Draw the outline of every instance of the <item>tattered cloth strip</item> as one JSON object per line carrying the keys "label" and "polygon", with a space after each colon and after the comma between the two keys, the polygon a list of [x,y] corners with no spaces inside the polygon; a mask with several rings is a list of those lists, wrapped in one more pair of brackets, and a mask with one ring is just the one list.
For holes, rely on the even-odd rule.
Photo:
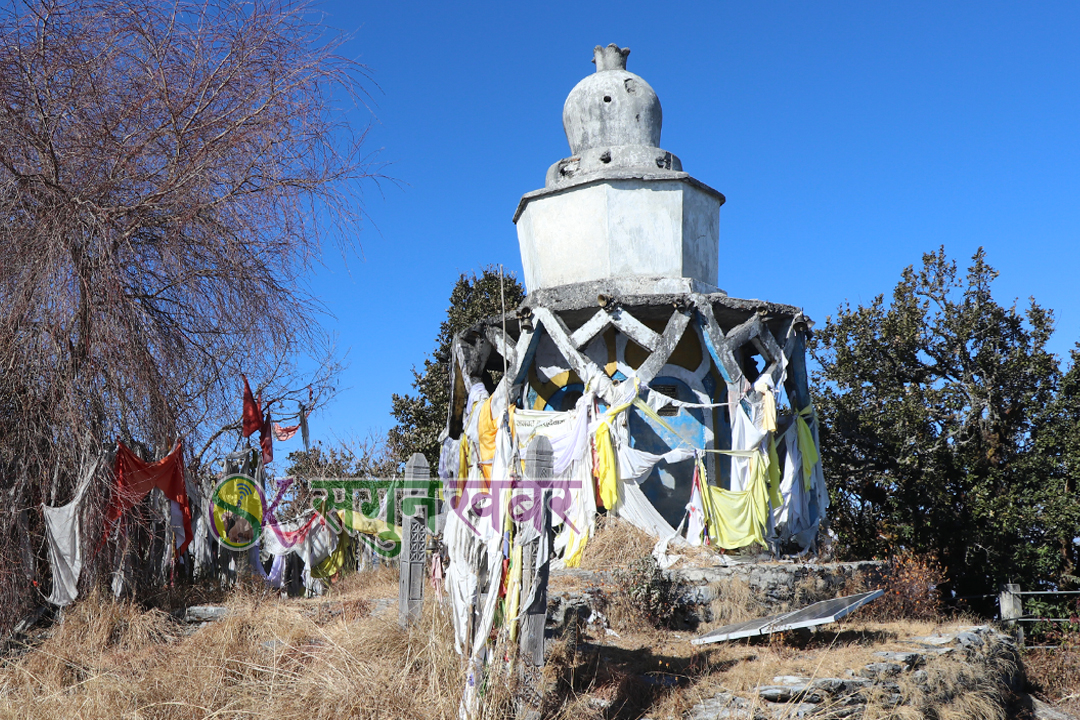
{"label": "tattered cloth strip", "polygon": [[755,425],[740,403],[735,409],[732,425],[731,447],[732,451],[744,451],[750,454],[742,455],[732,454],[730,478],[730,489],[734,492],[740,492],[750,490],[753,481],[752,474],[752,466],[756,456],[751,451],[759,451],[768,433]]}
{"label": "tattered cloth strip", "polygon": [[77,598],[77,584],[82,565],[82,521],[81,512],[83,501],[101,461],[100,457],[94,460],[79,481],[72,501],[60,507],[43,506],[48,544],[48,553],[54,584],[47,600],[54,605],[66,606]]}
{"label": "tattered cloth strip", "polygon": [[292,521],[269,523],[264,527],[261,537],[262,546],[269,554],[277,556],[294,553],[300,556],[307,565],[313,567],[328,557],[337,546],[338,538],[336,534],[331,532],[322,516],[312,511],[307,511],[311,514]]}
{"label": "tattered cloth strip", "polygon": [[272,587],[276,589],[281,589],[283,585],[285,562],[285,556],[281,555],[276,555],[273,560],[270,572],[266,579],[267,583]]}
{"label": "tattered cloth strip", "polygon": [[633,482],[622,481],[618,504],[613,509],[618,516],[636,527],[641,529],[653,536],[663,539],[670,538],[674,541],[676,545],[685,544],[685,540],[680,536],[672,538],[677,532],[660,513],[644,494],[639,485]]}
{"label": "tattered cloth strip", "polygon": [[[786,448],[786,455],[783,465],[783,475],[780,484],[780,492],[781,502],[773,505],[773,520],[778,539],[782,541],[792,538],[798,538],[808,530],[817,528],[817,516],[811,506],[812,492],[805,489],[804,483],[800,478],[804,469],[798,434],[797,425],[791,424],[781,438]],[[807,543],[800,541],[802,547],[807,547]]]}
{"label": "tattered cloth strip", "polygon": [[517,441],[522,453],[536,436],[546,436],[552,444],[554,466],[553,471],[556,476],[562,475],[569,469],[571,462],[581,457],[588,445],[588,408],[593,398],[592,393],[586,393],[577,402],[574,410],[558,412],[544,411],[516,410],[513,419]]}
{"label": "tattered cloth strip", "polygon": [[244,385],[242,423],[242,437],[248,437],[262,427],[263,422],[262,418],[261,403],[256,401],[251,390],[246,376],[242,375]]}
{"label": "tattered cloth strip", "polygon": [[122,443],[118,441],[115,468],[117,483],[106,512],[106,525],[102,545],[111,534],[121,515],[136,504],[155,487],[161,489],[165,496],[179,505],[183,520],[184,541],[176,548],[176,556],[181,555],[194,537],[191,526],[191,513],[185,485],[182,442],[178,442],[173,451],[160,461],[150,464],[143,462]]}
{"label": "tattered cloth strip", "polygon": [[273,435],[275,439],[282,442],[287,441],[294,437],[300,428],[299,424],[294,426],[284,427],[275,421],[273,424]]}
{"label": "tattered cloth strip", "polygon": [[301,403],[299,411],[299,418],[302,440],[306,451],[310,450],[308,419],[308,409]]}
{"label": "tattered cloth strip", "polygon": [[263,423],[260,429],[260,437],[261,457],[263,465],[267,465],[273,461],[273,439],[274,435],[270,413],[269,402]]}
{"label": "tattered cloth strip", "polygon": [[670,465],[694,458],[695,453],[694,449],[678,447],[660,455],[649,453],[630,446],[628,443],[623,442],[616,445],[619,463],[619,473],[622,480],[628,482],[640,483],[647,478],[656,464],[662,461]]}
{"label": "tattered cloth strip", "polygon": [[313,526],[317,525],[323,519],[313,510],[308,510],[304,516],[288,521],[275,521],[271,523],[266,523],[261,534],[262,547],[271,555],[286,555],[297,551],[294,547],[304,541]]}
{"label": "tattered cloth strip", "polygon": [[307,387],[308,393],[308,403],[299,403],[299,421],[301,429],[302,440],[306,451],[310,450],[309,437],[309,431],[308,420],[311,410],[314,405],[312,385]]}

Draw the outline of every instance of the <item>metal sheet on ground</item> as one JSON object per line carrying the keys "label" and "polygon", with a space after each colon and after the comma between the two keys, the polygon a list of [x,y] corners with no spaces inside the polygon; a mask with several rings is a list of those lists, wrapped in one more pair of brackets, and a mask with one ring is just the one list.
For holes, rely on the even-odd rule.
{"label": "metal sheet on ground", "polygon": [[692,640],[692,644],[699,645],[765,635],[778,632],[821,625],[836,621],[864,605],[882,596],[884,592],[881,589],[858,594],[818,602],[801,609],[722,627]]}

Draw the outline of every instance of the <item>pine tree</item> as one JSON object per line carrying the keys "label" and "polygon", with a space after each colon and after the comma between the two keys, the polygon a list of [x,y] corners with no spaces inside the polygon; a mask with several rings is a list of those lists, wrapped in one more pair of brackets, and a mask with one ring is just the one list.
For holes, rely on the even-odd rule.
{"label": "pine tree", "polygon": [[[415,394],[393,395],[391,412],[398,424],[388,432],[388,446],[402,464],[415,452],[424,454],[433,470],[438,466],[439,452],[438,438],[446,423],[449,399],[449,370],[451,343],[455,334],[486,318],[501,315],[504,301],[500,293],[500,271],[490,266],[483,269],[479,276],[461,274],[450,295],[446,319],[441,323],[433,353],[425,359],[422,370],[413,369]],[[503,274],[502,283],[506,311],[513,312],[525,297],[525,290],[512,275]]]}

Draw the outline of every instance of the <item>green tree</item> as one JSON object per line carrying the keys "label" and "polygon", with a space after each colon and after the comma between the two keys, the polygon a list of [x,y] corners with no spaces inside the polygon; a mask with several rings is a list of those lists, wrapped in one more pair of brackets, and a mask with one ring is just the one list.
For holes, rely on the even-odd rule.
{"label": "green tree", "polygon": [[1049,455],[1054,442],[1042,437],[1050,417],[1057,417],[1056,442],[1064,442],[1069,421],[1076,423],[1076,405],[1056,393],[1060,375],[1057,360],[1045,347],[1053,329],[1052,314],[1032,301],[1023,311],[994,302],[990,287],[997,274],[978,250],[964,278],[942,250],[924,255],[921,269],[906,268],[888,306],[880,295],[867,307],[845,305],[817,333],[810,350],[821,368],[815,374],[816,402],[822,423],[822,455],[832,494],[832,524],[847,555],[867,557],[904,549],[936,555],[945,566],[954,591],[960,594],[986,591],[1009,579],[1025,583],[1066,581],[1075,563],[1062,554],[1062,542],[1076,534],[1075,497],[1068,497],[1068,470]]}
{"label": "green tree", "polygon": [[1013,513],[1019,516],[1012,523],[1029,531],[1017,551],[1018,559],[1024,567],[1035,569],[1040,578],[1052,578],[1055,585],[1080,589],[1080,539],[1080,495],[1077,490],[1080,483],[1080,346],[1071,352],[1071,364],[1060,383],[1057,395],[1040,416],[1040,429],[1035,438],[1034,451],[1028,461],[1025,473],[1035,490],[1024,503],[1014,506],[1003,505],[1001,512],[1006,515]]}
{"label": "green tree", "polygon": [[[449,399],[449,368],[451,344],[455,334],[486,318],[501,315],[504,304],[507,311],[512,313],[525,297],[525,290],[512,275],[500,274],[498,269],[490,266],[483,269],[479,276],[461,274],[450,295],[446,319],[441,323],[432,355],[424,360],[422,371],[413,368],[415,394],[392,395],[392,413],[397,423],[388,433],[388,445],[398,461],[403,463],[415,452],[424,454],[433,470],[437,468],[440,450],[438,438],[446,423]],[[503,280],[500,294],[500,276]]]}

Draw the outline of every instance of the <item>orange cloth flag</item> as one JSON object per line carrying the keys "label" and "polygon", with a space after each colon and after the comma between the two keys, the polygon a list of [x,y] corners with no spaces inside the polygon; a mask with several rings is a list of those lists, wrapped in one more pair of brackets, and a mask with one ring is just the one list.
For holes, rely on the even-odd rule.
{"label": "orange cloth flag", "polygon": [[178,442],[174,450],[160,461],[150,464],[143,461],[118,440],[115,467],[117,483],[106,511],[106,527],[102,543],[108,538],[122,514],[140,501],[155,487],[160,488],[165,496],[180,506],[183,516],[184,541],[176,550],[176,556],[181,555],[194,537],[191,525],[191,513],[185,486],[182,442]]}
{"label": "orange cloth flag", "polygon": [[[479,459],[480,468],[483,475],[482,487],[485,492],[489,490],[492,471],[492,461],[495,455],[497,431],[498,427],[491,411],[491,399],[489,396],[476,411],[480,414],[478,419]],[[506,478],[497,478],[498,481]]]}

